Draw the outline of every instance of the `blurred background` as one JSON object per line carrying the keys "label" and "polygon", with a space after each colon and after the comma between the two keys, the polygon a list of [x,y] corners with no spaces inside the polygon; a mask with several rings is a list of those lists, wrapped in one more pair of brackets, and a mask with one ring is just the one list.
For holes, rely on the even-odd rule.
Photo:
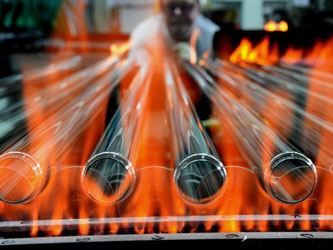
{"label": "blurred background", "polygon": [[[43,51],[47,48],[57,50],[64,48],[64,41],[77,41],[71,44],[72,48],[81,51],[90,51],[108,52],[110,44],[119,41],[124,41],[128,39],[131,32],[138,23],[159,11],[155,0],[55,0],[51,1],[35,0],[0,0],[0,54],[3,62],[4,56],[14,52],[34,52]],[[255,42],[263,38],[267,33],[278,41],[281,49],[291,44],[303,47],[311,47],[316,38],[320,37],[327,38],[333,33],[333,2],[329,0],[201,0],[203,13],[221,27],[221,31],[215,39],[225,57],[229,56],[245,35]],[[7,71],[16,70],[12,68],[2,69],[0,75],[11,74]]]}
{"label": "blurred background", "polygon": [[[70,25],[74,27],[77,25],[76,21],[80,20],[79,14],[84,15],[84,20],[89,33],[110,33],[129,34],[133,29],[137,23],[154,14],[157,10],[153,0],[107,0],[103,1],[93,0],[56,0],[52,1],[32,0],[1,0],[0,13],[0,23],[2,32],[8,31],[17,32],[25,30],[34,30],[42,32],[45,35],[49,35],[53,26],[57,24],[56,17],[61,4],[65,2],[70,6],[72,5],[72,9],[67,9],[65,14],[68,18],[73,14],[73,19]],[[328,0],[202,0],[201,2],[205,15],[209,17],[221,27],[231,27],[235,29],[248,30],[261,30],[265,29],[265,25],[271,21],[278,23],[285,20],[291,28],[309,28],[319,27],[318,24],[324,24],[326,28],[332,28],[333,22],[333,2]]]}
{"label": "blurred background", "polygon": [[[21,34],[20,39],[24,33],[26,38],[35,36],[46,37],[50,36],[54,28],[58,29],[60,33],[73,36],[78,36],[83,32],[90,34],[109,34],[128,35],[139,22],[159,11],[155,0],[55,0],[51,1],[35,0],[0,0],[0,41],[12,38],[14,34]],[[248,31],[252,30],[281,31],[286,31],[294,29],[309,29],[320,30],[331,33],[333,25],[333,2],[329,0],[201,0],[202,8],[205,15],[211,19],[222,28]],[[63,20],[67,21],[65,26]],[[283,22],[280,29],[279,24]]]}

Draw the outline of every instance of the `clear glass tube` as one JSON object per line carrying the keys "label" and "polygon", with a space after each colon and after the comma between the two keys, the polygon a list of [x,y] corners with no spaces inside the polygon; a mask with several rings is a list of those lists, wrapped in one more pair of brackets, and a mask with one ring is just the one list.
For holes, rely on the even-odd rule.
{"label": "clear glass tube", "polygon": [[113,204],[124,200],[130,195],[134,187],[136,178],[135,171],[130,159],[131,150],[134,137],[140,126],[142,113],[145,106],[145,102],[151,79],[151,75],[148,71],[148,64],[144,64],[132,81],[129,88],[128,92],[114,116],[110,122],[104,134],[89,160],[82,171],[82,181],[84,188],[89,196],[95,201],[106,204]]}
{"label": "clear glass tube", "polygon": [[226,129],[233,131],[235,136],[235,141],[244,158],[252,169],[257,175],[262,186],[269,195],[274,199],[280,202],[288,204],[295,204],[303,201],[311,195],[315,187],[317,180],[317,173],[316,168],[310,159],[296,150],[282,139],[266,125],[245,108],[242,104],[235,100],[224,91],[218,85],[204,70],[197,66],[184,63],[185,67],[190,74],[196,79],[201,88],[207,95],[215,106],[217,115],[222,126]]}
{"label": "clear glass tube", "polygon": [[213,145],[203,127],[187,94],[186,90],[176,69],[170,64],[166,64],[165,69],[165,79],[167,98],[168,122],[170,129],[171,148],[173,152],[172,157],[175,170],[174,176],[174,180],[178,188],[179,193],[184,200],[193,204],[205,204],[217,199],[223,192],[223,187],[227,178],[227,173]]}

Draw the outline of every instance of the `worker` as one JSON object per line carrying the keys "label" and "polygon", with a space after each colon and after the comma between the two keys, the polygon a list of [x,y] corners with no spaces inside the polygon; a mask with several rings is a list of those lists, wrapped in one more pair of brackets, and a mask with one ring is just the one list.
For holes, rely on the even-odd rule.
{"label": "worker", "polygon": [[[201,14],[200,0],[160,0],[160,4],[164,21],[167,27],[169,42],[178,52],[181,57],[188,60],[191,53],[191,49],[195,49],[196,56],[199,58],[203,57],[205,53],[212,55],[213,51],[213,39],[215,34],[220,28]],[[194,43],[195,48],[191,48],[191,39]]]}
{"label": "worker", "polygon": [[140,48],[147,48],[153,39],[153,37],[162,37],[166,43],[167,47],[172,49],[177,52],[180,57],[185,60],[190,60],[191,54],[195,53],[196,58],[200,59],[206,55],[213,56],[213,41],[215,33],[219,30],[219,27],[201,14],[200,0],[158,0],[161,13],[153,16],[145,20],[134,29],[131,35],[132,49],[130,55],[135,55],[143,56],[139,54]]}

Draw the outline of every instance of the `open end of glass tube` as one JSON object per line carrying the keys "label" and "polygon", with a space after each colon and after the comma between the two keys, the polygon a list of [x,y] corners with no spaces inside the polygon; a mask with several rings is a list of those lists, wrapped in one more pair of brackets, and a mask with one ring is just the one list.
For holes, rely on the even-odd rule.
{"label": "open end of glass tube", "polygon": [[10,152],[0,156],[0,199],[5,202],[11,204],[23,204],[28,202],[34,199],[41,191],[45,180],[45,176],[40,165],[34,158],[27,154],[20,152]]}
{"label": "open end of glass tube", "polygon": [[196,154],[188,157],[181,162],[175,172],[174,178],[179,192],[183,200],[190,203],[195,204],[203,205],[211,202],[217,199],[222,194],[223,186],[226,182],[227,174],[223,165],[219,160],[214,157],[210,155],[204,154]]}
{"label": "open end of glass tube", "polygon": [[275,199],[281,202],[288,204],[294,204],[299,203],[303,201],[309,197],[312,193],[315,187],[317,180],[317,172],[315,167],[311,160],[302,154],[295,152],[287,152],[281,154],[277,156],[271,161],[270,166],[271,170],[269,174],[266,174],[265,179],[267,190],[273,197]]}
{"label": "open end of glass tube", "polygon": [[114,204],[122,201],[130,195],[134,187],[135,181],[135,174],[134,169],[129,161],[119,154],[110,152],[104,152],[96,155],[89,160],[83,171],[82,176],[83,187],[89,196],[96,201],[105,204]]}

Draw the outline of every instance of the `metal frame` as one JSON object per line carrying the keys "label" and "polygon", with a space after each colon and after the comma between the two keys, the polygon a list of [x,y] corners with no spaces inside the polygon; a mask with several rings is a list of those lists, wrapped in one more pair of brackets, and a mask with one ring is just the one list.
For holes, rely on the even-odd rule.
{"label": "metal frame", "polygon": [[[54,237],[40,237],[18,238],[0,238],[0,245],[24,245],[47,244],[62,244],[84,242],[113,242],[136,241],[160,241],[165,240],[169,241],[176,240],[212,240],[235,239],[242,241],[249,239],[313,239],[333,239],[333,232],[243,232],[239,233],[189,233],[167,234],[131,234],[109,235],[66,236]],[[240,221],[255,220],[261,220],[271,221],[276,220],[287,221],[300,221],[307,220],[312,221],[329,220],[333,220],[333,215],[254,215],[239,215],[237,216],[205,216],[165,217],[144,217],[140,218],[136,217],[126,218],[81,219],[63,220],[53,220],[25,221],[10,221],[0,222],[0,237],[2,232],[7,232],[12,233],[25,231],[30,229],[32,225],[44,226],[51,225],[76,225],[85,224],[94,225],[110,223],[120,224],[125,222],[128,223],[151,222],[173,222],[178,221],[193,222],[216,221],[227,221],[236,220]]]}
{"label": "metal frame", "polygon": [[87,242],[93,243],[102,242],[136,241],[160,241],[165,240],[169,241],[174,240],[224,240],[237,239],[243,242],[249,239],[325,239],[333,239],[333,232],[274,232],[264,232],[262,233],[254,232],[248,233],[198,233],[164,234],[154,234],[132,235],[116,235],[94,236],[75,236],[53,237],[20,238],[0,239],[0,245],[24,245],[47,244],[59,244]]}

